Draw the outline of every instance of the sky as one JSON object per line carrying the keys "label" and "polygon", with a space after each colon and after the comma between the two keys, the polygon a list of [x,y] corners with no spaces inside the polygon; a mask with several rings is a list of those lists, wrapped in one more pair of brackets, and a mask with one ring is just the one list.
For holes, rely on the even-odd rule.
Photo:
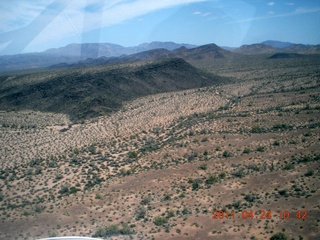
{"label": "sky", "polygon": [[0,55],[14,54],[43,51],[50,48],[58,48],[73,43],[107,42],[121,45],[126,47],[154,41],[169,41],[199,45],[214,43],[220,46],[238,47],[244,44],[258,43],[267,40],[289,41],[294,43],[313,44],[320,44],[320,0],[179,0],[9,0],[0,0]]}

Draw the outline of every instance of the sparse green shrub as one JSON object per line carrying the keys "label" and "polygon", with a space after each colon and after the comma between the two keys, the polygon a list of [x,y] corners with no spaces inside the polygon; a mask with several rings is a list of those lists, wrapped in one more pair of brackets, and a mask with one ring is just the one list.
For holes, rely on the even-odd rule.
{"label": "sparse green shrub", "polygon": [[227,204],[226,207],[228,209],[235,208],[233,209],[239,210],[241,209],[242,201],[240,200],[235,200],[235,198],[231,204]]}
{"label": "sparse green shrub", "polygon": [[41,174],[42,170],[42,168],[41,167],[37,167],[35,171],[35,173],[36,175]]}
{"label": "sparse green shrub", "polygon": [[236,200],[238,201],[234,200],[232,204],[232,206],[236,209],[240,209],[242,203],[241,200]]}
{"label": "sparse green shrub", "polygon": [[251,203],[255,201],[257,198],[258,197],[254,194],[246,194],[244,198],[246,201]]}
{"label": "sparse green shrub", "polygon": [[192,183],[191,184],[195,182],[196,181],[192,178],[189,178],[188,181],[188,183]]}
{"label": "sparse green shrub", "polygon": [[294,167],[293,163],[287,163],[283,168],[283,170],[290,170],[294,169]]}
{"label": "sparse green shrub", "polygon": [[303,157],[298,160],[298,163],[305,163],[309,162],[318,161],[320,160],[320,154],[315,154],[317,155],[308,155]]}
{"label": "sparse green shrub", "polygon": [[233,155],[233,153],[227,150],[223,152],[222,156],[226,158],[234,156]]}
{"label": "sparse green shrub", "polygon": [[[122,226],[119,230],[119,234],[124,235],[128,235],[134,233],[134,231],[132,231],[127,223],[122,223]],[[130,225],[133,227],[136,225]]]}
{"label": "sparse green shrub", "polygon": [[203,163],[205,164],[202,164],[198,167],[202,170],[207,170],[207,164]]}
{"label": "sparse green shrub", "polygon": [[193,154],[188,155],[188,161],[190,162],[194,161],[194,160],[198,155],[198,153],[196,152],[191,153]]}
{"label": "sparse green shrub", "polygon": [[246,175],[244,171],[244,168],[241,168],[231,174],[235,177],[243,178],[241,177],[244,177]]}
{"label": "sparse green shrub", "polygon": [[269,168],[272,173],[275,169],[274,162],[272,160],[270,167]]}
{"label": "sparse green shrub", "polygon": [[259,171],[260,169],[256,164],[252,163],[250,164],[246,167],[250,170]]}
{"label": "sparse green shrub", "polygon": [[281,196],[288,197],[289,196],[287,190],[285,189],[281,189],[283,190],[278,190],[279,195]]}
{"label": "sparse green shrub", "polygon": [[150,197],[144,197],[141,201],[140,203],[143,205],[145,205],[149,204],[151,200]]}
{"label": "sparse green shrub", "polygon": [[47,162],[47,166],[50,168],[53,168],[57,167],[57,163],[55,161],[51,160],[52,161]]}
{"label": "sparse green shrub", "polygon": [[60,174],[56,174],[55,179],[58,180],[62,179],[63,177],[64,176]]}
{"label": "sparse green shrub", "polygon": [[190,130],[188,134],[190,136],[194,136],[194,131],[192,130]]}
{"label": "sparse green shrub", "polygon": [[116,225],[111,225],[108,227],[99,227],[96,231],[96,233],[92,236],[95,237],[104,237],[116,234],[118,233],[118,226]]}
{"label": "sparse green shrub", "polygon": [[[308,170],[308,172],[304,174],[304,176],[309,177],[309,176],[313,176],[314,175],[314,171],[312,170]],[[1,196],[0,198],[1,200]]]}
{"label": "sparse green shrub", "polygon": [[273,127],[274,130],[279,130],[283,131],[288,130],[292,130],[293,128],[293,127],[287,124],[275,124]]}
{"label": "sparse green shrub", "polygon": [[95,198],[98,199],[102,199],[102,195],[100,193],[96,193]]}
{"label": "sparse green shrub", "polygon": [[192,190],[194,191],[199,189],[200,188],[200,184],[196,181],[193,183],[192,184]]}
{"label": "sparse green shrub", "polygon": [[280,146],[280,142],[278,141],[274,141],[273,145],[276,146]]}
{"label": "sparse green shrub", "polygon": [[120,174],[124,176],[130,175],[131,174],[131,170],[126,170],[125,168],[121,168],[123,169],[120,169]]}
{"label": "sparse green shrub", "polygon": [[130,228],[127,223],[122,223],[121,226],[114,224],[107,226],[100,227],[98,228],[93,236],[94,237],[107,237],[117,235],[128,235],[133,233],[133,232]]}
{"label": "sparse green shrub", "polygon": [[312,136],[311,132],[308,132],[303,135],[306,137]]}
{"label": "sparse green shrub", "polygon": [[251,151],[251,149],[249,148],[245,148],[243,151],[244,154],[249,154]]}
{"label": "sparse green shrub", "polygon": [[282,106],[278,105],[279,106],[276,106],[275,110],[280,111],[282,110]]}
{"label": "sparse green shrub", "polygon": [[154,218],[154,224],[157,226],[161,226],[165,224],[166,222],[167,224],[167,218],[166,218],[162,216],[158,216]]}
{"label": "sparse green shrub", "polygon": [[147,212],[145,208],[143,207],[139,207],[136,212],[136,220],[138,220],[142,219],[146,216],[146,212]]}
{"label": "sparse green shrub", "polygon": [[171,199],[171,198],[170,194],[165,194],[163,198],[163,201],[170,201]]}
{"label": "sparse green shrub", "polygon": [[128,157],[131,158],[137,158],[138,154],[137,152],[128,152]]}
{"label": "sparse green shrub", "polygon": [[32,167],[39,165],[42,161],[41,159],[33,159],[29,162],[29,166]]}
{"label": "sparse green shrub", "polygon": [[32,169],[28,169],[25,173],[27,175],[32,175]]}
{"label": "sparse green shrub", "polygon": [[74,194],[78,191],[80,190],[75,187],[70,187],[69,192],[70,194]]}
{"label": "sparse green shrub", "polygon": [[171,218],[175,216],[174,211],[170,210],[168,211],[167,212],[167,218]]}
{"label": "sparse green shrub", "polygon": [[181,213],[184,215],[185,215],[189,214],[189,210],[185,207],[182,211]]}
{"label": "sparse green shrub", "polygon": [[198,190],[200,188],[200,184],[202,181],[202,180],[198,178],[198,179],[189,178],[188,180],[188,184],[189,182],[192,186],[192,190],[195,191],[193,190]]}
{"label": "sparse green shrub", "polygon": [[206,129],[202,129],[200,132],[200,134],[206,134],[207,132],[207,130]]}
{"label": "sparse green shrub", "polygon": [[35,213],[40,213],[47,207],[40,205],[35,205],[33,210],[34,210]]}
{"label": "sparse green shrub", "polygon": [[48,237],[53,238],[53,237],[57,237],[58,235],[54,232],[49,232],[48,235]]}
{"label": "sparse green shrub", "polygon": [[285,233],[280,232],[275,234],[269,239],[272,240],[288,240],[288,238],[285,234]]}
{"label": "sparse green shrub", "polygon": [[295,185],[292,186],[292,190],[293,188],[295,192],[301,192],[303,189],[304,188],[300,185],[293,184]]}
{"label": "sparse green shrub", "polygon": [[59,191],[59,192],[61,195],[66,194],[70,193],[69,192],[69,186],[67,185],[63,185],[63,187],[62,185]]}
{"label": "sparse green shrub", "polygon": [[207,142],[209,140],[207,139],[209,138],[205,137],[203,138],[202,138],[201,142]]}
{"label": "sparse green shrub", "polygon": [[263,133],[264,131],[264,129],[262,127],[258,126],[253,126],[251,129],[251,133]]}
{"label": "sparse green shrub", "polygon": [[74,148],[73,153],[74,151],[74,154],[78,155],[80,152],[78,148]]}
{"label": "sparse green shrub", "polygon": [[187,197],[186,196],[184,192],[183,192],[178,196],[181,198]]}
{"label": "sparse green shrub", "polygon": [[96,149],[94,144],[93,144],[89,146],[88,150],[91,154],[95,154],[96,153]]}
{"label": "sparse green shrub", "polygon": [[224,179],[226,176],[226,171],[225,173],[224,171],[220,173],[219,176],[220,179]]}
{"label": "sparse green shrub", "polygon": [[215,176],[213,175],[210,175],[208,179],[207,178],[205,182],[207,185],[211,185],[217,182],[218,180],[219,179]]}
{"label": "sparse green shrub", "polygon": [[266,149],[262,146],[258,146],[256,150],[260,152],[264,152],[265,150]]}
{"label": "sparse green shrub", "polygon": [[103,179],[98,177],[99,176],[95,174],[93,175],[92,176],[91,180],[90,180],[85,184],[84,189],[85,190],[87,190],[94,187],[95,185],[99,185],[102,181],[103,183]]}
{"label": "sparse green shrub", "polygon": [[28,211],[25,211],[22,213],[22,215],[27,217],[32,214]]}

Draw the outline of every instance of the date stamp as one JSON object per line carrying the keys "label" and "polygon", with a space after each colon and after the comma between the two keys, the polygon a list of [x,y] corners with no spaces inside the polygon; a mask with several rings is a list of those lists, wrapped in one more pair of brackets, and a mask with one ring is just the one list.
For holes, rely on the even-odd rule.
{"label": "date stamp", "polygon": [[230,211],[217,210],[213,210],[213,214],[212,219],[221,219],[219,220],[226,219],[271,219],[277,217],[284,220],[292,218],[298,218],[296,219],[306,220],[308,212],[305,210],[298,210],[294,212],[290,212],[289,210],[281,210],[275,213],[270,210],[259,210],[255,212],[251,210],[244,210],[238,213],[237,214],[234,210]]}

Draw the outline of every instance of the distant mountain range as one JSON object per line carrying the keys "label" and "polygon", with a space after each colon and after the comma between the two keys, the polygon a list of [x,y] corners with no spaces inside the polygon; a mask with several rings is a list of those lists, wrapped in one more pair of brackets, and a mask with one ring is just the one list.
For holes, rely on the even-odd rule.
{"label": "distant mountain range", "polygon": [[238,53],[250,55],[255,54],[267,54],[282,53],[309,54],[320,54],[320,45],[319,45],[297,44],[289,42],[284,42],[272,40],[268,40],[260,43],[248,45],[243,45],[239,48],[233,49],[233,51]]}
{"label": "distant mountain range", "polygon": [[74,44],[70,44],[64,47],[49,49],[43,52],[0,56],[0,71],[21,69],[40,68],[47,67],[56,64],[62,63],[67,64],[74,63],[91,58],[96,59],[94,58],[104,57],[108,58],[113,57],[118,57],[124,55],[129,55],[149,50],[162,48],[171,51],[178,48],[183,47],[189,48],[196,47],[195,45],[187,44],[179,44],[172,42],[152,42],[150,43],[146,43],[133,47],[124,47],[120,45],[108,43],[94,43]]}
{"label": "distant mountain range", "polygon": [[301,54],[320,54],[320,45],[307,45],[269,40],[258,44],[244,45],[238,48],[220,47],[214,44],[209,44],[201,46],[197,46],[189,44],[180,44],[172,42],[154,42],[141,44],[133,47],[124,47],[120,45],[108,43],[96,43],[70,44],[64,47],[46,50],[45,52],[0,56],[0,71],[8,71],[20,69],[45,68],[50,66],[54,68],[66,68],[71,67],[99,65],[109,63],[115,63],[141,61],[146,61],[165,58],[182,58],[188,61],[192,61],[216,59],[222,59],[230,57],[235,57],[239,54],[251,55],[256,54],[292,53]]}
{"label": "distant mountain range", "polygon": [[135,54],[128,55],[124,55],[119,57],[110,57],[112,58],[102,57],[94,59],[90,58],[79,62],[70,64],[64,63],[53,65],[49,67],[50,69],[63,68],[70,68],[88,66],[97,66],[107,64],[114,64],[129,63],[141,61],[153,61],[157,60],[175,58],[179,58],[183,59],[188,62],[203,61],[208,61],[216,59],[223,59],[234,58],[240,55],[235,53],[225,50],[214,44],[210,44],[192,48],[187,48],[184,46],[174,50],[170,51],[163,48],[140,52]]}
{"label": "distant mountain range", "polygon": [[162,48],[171,51],[178,48],[182,47],[191,48],[196,47],[195,45],[187,44],[180,44],[172,42],[152,42],[150,43],[144,43],[137,46],[131,47],[124,47],[120,45],[108,43],[93,43],[75,44],[71,44],[64,47],[51,49],[46,50],[43,54],[54,55],[66,56],[75,57],[79,57],[83,60],[89,58],[98,58],[103,56],[106,57],[118,57],[122,55],[129,55],[145,51]]}
{"label": "distant mountain range", "polygon": [[284,42],[272,40],[266,40],[268,41],[264,41],[260,43],[262,44],[273,47],[274,48],[286,48],[292,46],[290,45],[294,45],[294,43],[288,42]]}
{"label": "distant mountain range", "polygon": [[277,50],[273,47],[268,45],[262,44],[253,44],[251,45],[243,45],[240,47],[234,50],[234,52],[251,55],[254,54],[260,54],[273,53]]}

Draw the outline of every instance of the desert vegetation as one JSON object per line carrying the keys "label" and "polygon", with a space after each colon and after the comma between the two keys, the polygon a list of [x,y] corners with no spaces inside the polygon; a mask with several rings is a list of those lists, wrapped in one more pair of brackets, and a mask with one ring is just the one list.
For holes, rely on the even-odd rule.
{"label": "desert vegetation", "polygon": [[[190,63],[199,68],[230,80],[209,86],[152,94],[125,101],[118,110],[96,117],[75,120],[67,114],[33,109],[8,109],[0,112],[0,210],[1,214],[0,239],[31,239],[49,236],[74,235],[134,239],[316,239],[319,235],[319,172],[320,150],[319,141],[320,81],[319,59],[314,56],[296,59],[268,59],[261,55],[248,58],[211,62],[199,61]],[[238,218],[243,211],[251,211],[260,217],[260,210],[271,211],[272,217],[264,219]],[[213,210],[234,211],[236,218],[212,219]],[[306,219],[296,218],[298,210],[307,210]],[[289,219],[282,218],[279,212],[288,210],[291,214]],[[41,81],[40,73],[34,77],[28,74],[29,81]],[[20,83],[7,77],[6,87]],[[84,68],[80,71],[93,71],[89,69]],[[54,76],[60,73],[52,72]]]}

